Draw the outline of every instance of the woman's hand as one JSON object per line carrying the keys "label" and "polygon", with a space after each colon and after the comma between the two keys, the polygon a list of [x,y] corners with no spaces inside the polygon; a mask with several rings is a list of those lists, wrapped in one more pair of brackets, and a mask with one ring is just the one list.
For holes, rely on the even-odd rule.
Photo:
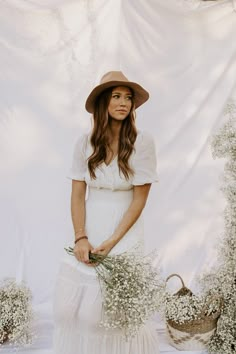
{"label": "woman's hand", "polygon": [[78,261],[82,262],[88,265],[90,264],[89,259],[89,252],[92,251],[93,248],[87,239],[83,239],[79,241],[75,244],[75,245],[73,250],[74,254]]}
{"label": "woman's hand", "polygon": [[110,239],[105,240],[100,246],[99,246],[93,249],[92,249],[91,253],[100,254],[106,256],[111,250],[115,245],[115,244],[114,240]]}

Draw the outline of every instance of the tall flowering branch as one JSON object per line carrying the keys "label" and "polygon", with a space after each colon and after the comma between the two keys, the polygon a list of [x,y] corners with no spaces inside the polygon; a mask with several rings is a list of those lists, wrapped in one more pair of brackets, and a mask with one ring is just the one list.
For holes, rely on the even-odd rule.
{"label": "tall flowering branch", "polygon": [[210,341],[208,349],[210,353],[217,353],[232,354],[236,352],[236,262],[236,103],[232,100],[226,105],[225,113],[229,118],[226,123],[212,139],[213,158],[225,158],[226,160],[224,171],[222,190],[226,199],[227,203],[224,214],[224,234],[219,246],[217,267],[207,274],[204,274],[202,278],[202,285],[205,290],[210,290],[214,293],[221,294],[224,299],[224,309],[218,322],[217,331]]}

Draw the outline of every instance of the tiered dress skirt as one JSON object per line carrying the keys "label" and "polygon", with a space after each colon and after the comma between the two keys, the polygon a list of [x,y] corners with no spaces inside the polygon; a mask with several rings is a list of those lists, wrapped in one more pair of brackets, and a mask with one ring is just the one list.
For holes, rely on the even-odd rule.
{"label": "tiered dress skirt", "polygon": [[[154,325],[150,322],[145,324],[139,331],[137,335],[128,341],[125,340],[123,334],[120,330],[105,329],[99,325],[102,318],[102,302],[100,286],[94,268],[86,266],[80,262],[73,256],[66,254],[61,262],[60,268],[54,292],[54,319],[55,327],[53,339],[54,354],[159,354],[158,336]],[[120,221],[123,215],[131,203],[133,195],[133,190],[117,190],[90,188],[88,198],[86,202],[86,229],[90,242],[94,247],[97,246],[110,236]],[[143,224],[141,216],[123,238],[112,250],[110,254],[116,254],[131,250],[135,247],[142,249],[143,241]],[[73,245],[73,239],[70,239],[67,246]]]}

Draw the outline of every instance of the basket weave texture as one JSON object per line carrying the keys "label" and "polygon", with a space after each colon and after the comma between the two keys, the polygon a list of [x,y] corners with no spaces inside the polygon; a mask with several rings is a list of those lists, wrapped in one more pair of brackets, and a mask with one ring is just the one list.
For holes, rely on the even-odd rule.
{"label": "basket weave texture", "polygon": [[[220,315],[221,309],[223,305],[221,298],[220,300],[220,306],[218,311],[209,316],[205,316],[205,308],[203,308],[202,314],[199,319],[183,322],[185,323],[179,323],[172,320],[166,320],[166,330],[169,343],[173,346],[179,350],[204,350],[207,344],[216,330],[217,322]],[[173,295],[179,296],[186,296],[184,295],[192,296],[193,294],[191,290],[186,287],[183,280],[180,275],[176,274],[171,274],[166,280],[166,284],[171,277],[177,277],[181,280],[182,286],[178,292]]]}

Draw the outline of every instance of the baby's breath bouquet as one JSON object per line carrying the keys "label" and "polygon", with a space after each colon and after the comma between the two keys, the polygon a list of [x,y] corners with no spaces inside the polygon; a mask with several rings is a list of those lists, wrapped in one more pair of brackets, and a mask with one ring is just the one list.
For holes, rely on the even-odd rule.
{"label": "baby's breath bouquet", "polygon": [[201,320],[204,318],[210,317],[215,315],[219,315],[220,311],[222,307],[222,298],[210,292],[203,294],[204,295],[199,294],[197,295],[192,293],[192,291],[186,287],[183,280],[180,275],[176,274],[171,274],[166,280],[166,284],[173,277],[178,277],[182,283],[182,287],[175,294],[171,294],[168,290],[166,290],[165,301],[165,316],[166,320],[174,322],[178,324],[182,324],[189,323],[196,320]]}
{"label": "baby's breath bouquet", "polygon": [[191,294],[191,295],[188,294],[180,296],[177,294],[172,295],[167,292],[165,302],[166,300],[165,313],[166,319],[181,324],[193,321],[194,320],[199,320],[205,317],[211,316],[219,312],[219,310],[221,307],[221,302],[220,298],[215,297],[215,298],[210,295],[204,296]]}
{"label": "baby's breath bouquet", "polygon": [[31,343],[31,334],[30,327],[33,316],[33,313],[31,305],[31,300],[32,296],[30,291],[28,287],[24,284],[17,284],[13,278],[8,278],[0,281],[0,345],[7,341],[18,345],[25,345]]}
{"label": "baby's breath bouquet", "polygon": [[[109,255],[105,257],[97,254],[90,253],[90,263],[96,263],[95,268],[101,287],[103,302],[103,317],[100,324],[107,329],[114,329],[118,328],[122,330],[126,339],[137,334],[140,327],[162,306],[164,299],[164,283],[161,281],[159,273],[152,265],[154,254],[147,256],[140,255],[138,252],[125,252],[118,255]],[[69,254],[73,255],[73,248],[65,249]]]}

